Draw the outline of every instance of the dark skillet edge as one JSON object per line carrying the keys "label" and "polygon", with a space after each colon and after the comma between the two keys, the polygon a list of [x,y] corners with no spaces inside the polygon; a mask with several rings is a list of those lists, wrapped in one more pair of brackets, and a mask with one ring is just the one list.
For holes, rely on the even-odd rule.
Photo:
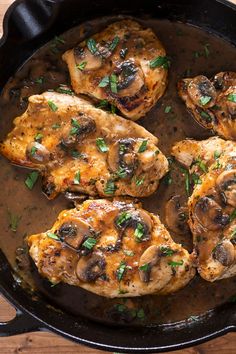
{"label": "dark skillet edge", "polygon": [[[17,308],[17,315],[11,322],[0,324],[0,336],[4,336],[41,330],[49,330],[61,335],[66,338],[88,346],[103,350],[112,351],[117,351],[129,353],[146,353],[161,352],[180,349],[199,344],[227,333],[231,331],[236,331],[236,313],[232,313],[232,309],[236,309],[236,304],[230,306],[226,304],[214,311],[210,320],[216,322],[217,320],[221,321],[224,315],[226,318],[225,323],[221,323],[218,328],[209,333],[202,336],[194,333],[195,327],[194,323],[186,326],[184,336],[192,339],[184,339],[174,344],[167,344],[163,346],[148,345],[148,333],[152,339],[151,342],[155,342],[155,337],[161,336],[166,334],[171,339],[172,332],[178,330],[172,326],[166,326],[166,330],[160,332],[157,327],[153,328],[144,328],[137,333],[137,343],[142,340],[142,344],[138,346],[131,344],[124,346],[117,344],[109,344],[104,340],[102,336],[91,339],[93,336],[93,328],[97,328],[99,332],[111,331],[114,337],[119,330],[107,328],[106,326],[91,322],[81,319],[80,325],[86,333],[80,339],[78,330],[78,335],[69,334],[70,326],[66,330],[56,328],[56,321],[52,325],[52,317],[47,324],[47,319],[39,318],[36,313],[40,308],[34,309],[35,302],[30,298],[28,294],[15,283],[11,275],[5,259],[4,264],[0,265],[0,292],[11,304]],[[9,22],[17,6],[26,1],[22,0],[16,0],[9,8],[5,15],[3,23],[3,36],[0,41],[0,48],[5,46],[9,39]],[[216,0],[216,2],[228,7],[236,12],[236,5],[224,0]],[[132,332],[125,327],[118,336],[118,341],[121,334],[127,332],[129,336],[130,342],[135,343],[132,339]],[[45,311],[45,317],[47,317],[49,311],[43,303]],[[24,296],[26,300],[22,301],[19,295]],[[117,338],[113,338],[113,343],[117,342]],[[147,343],[147,347],[143,346],[143,343]],[[0,263],[2,262],[0,254]],[[209,323],[209,329],[212,328]],[[52,0],[48,2],[54,3]],[[61,320],[64,315],[62,314]]]}

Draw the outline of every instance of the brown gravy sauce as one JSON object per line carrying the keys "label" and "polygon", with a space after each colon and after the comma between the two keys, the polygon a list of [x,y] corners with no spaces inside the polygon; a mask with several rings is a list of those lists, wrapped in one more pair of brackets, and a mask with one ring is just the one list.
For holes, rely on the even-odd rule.
{"label": "brown gravy sauce", "polygon": [[[39,276],[34,268],[22,263],[20,269],[16,262],[16,249],[22,246],[24,236],[44,231],[51,227],[61,209],[71,207],[70,203],[62,196],[52,201],[48,201],[41,191],[40,182],[31,191],[26,188],[24,181],[29,171],[12,165],[1,157],[0,183],[1,187],[0,204],[1,234],[0,246],[11,264],[23,280],[22,283],[35,287],[45,296],[53,302],[54,306],[75,315],[80,314],[98,321],[108,322],[112,324],[126,323],[149,324],[158,324],[174,322],[189,318],[193,320],[198,316],[223,303],[235,294],[236,277],[213,283],[206,282],[197,276],[189,285],[182,290],[172,295],[166,296],[157,296],[153,295],[130,299],[107,299],[97,296],[79,288],[62,284],[52,287],[49,282]],[[209,133],[198,125],[189,114],[177,94],[176,87],[177,80],[185,76],[194,76],[198,74],[204,74],[211,76],[221,71],[231,70],[236,72],[236,48],[224,40],[197,28],[184,24],[160,20],[140,20],[144,25],[152,27],[164,45],[171,60],[171,68],[169,72],[169,82],[167,90],[164,96],[146,116],[138,122],[159,138],[159,148],[169,157],[171,147],[174,143],[187,137],[202,139],[209,137]],[[107,24],[113,22],[115,18],[104,18],[85,23],[81,26],[75,28],[62,35],[63,41],[55,39],[35,53],[6,85],[0,99],[0,139],[2,139],[12,127],[13,118],[23,113],[27,106],[27,97],[33,94],[40,93],[48,89],[55,89],[61,84],[69,84],[69,78],[66,66],[61,59],[61,54],[67,49],[72,47],[78,42],[103,28]],[[178,194],[185,195],[184,184],[184,178],[179,168],[173,164],[171,172],[171,184],[167,184],[164,178],[156,194],[142,200],[144,208],[154,213],[158,213],[164,223],[164,205],[171,196]],[[181,243],[191,251],[191,234],[183,236],[171,233],[174,240]],[[17,231],[13,232],[10,227],[10,215],[19,217]],[[165,113],[165,106],[171,106],[171,112]]]}

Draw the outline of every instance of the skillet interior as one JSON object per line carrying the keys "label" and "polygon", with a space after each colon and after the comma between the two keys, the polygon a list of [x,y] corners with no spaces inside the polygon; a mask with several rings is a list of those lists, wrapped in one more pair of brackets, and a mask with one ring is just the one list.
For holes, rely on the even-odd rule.
{"label": "skillet interior", "polygon": [[[142,124],[161,138],[160,133],[161,133],[158,127],[159,123],[159,118],[161,122],[164,131],[166,122],[172,128],[168,132],[169,136],[174,135],[174,139],[178,140],[183,137],[181,129],[182,127],[189,129],[185,132],[184,136],[189,135],[187,136],[200,137],[206,137],[205,132],[201,130],[197,127],[187,126],[186,123],[181,126],[182,123],[178,124],[177,125],[175,121],[177,116],[181,115],[183,117],[183,121],[189,118],[189,117],[185,112],[184,108],[179,111],[178,108],[178,100],[175,96],[174,99],[171,95],[174,90],[174,83],[176,82],[176,78],[171,75],[170,80],[170,85],[164,99],[160,103],[157,110],[153,110],[147,118],[142,120],[141,123]],[[176,327],[173,325],[159,326],[158,331],[160,334],[159,345],[168,345],[170,341],[173,343],[181,343],[181,335],[179,339],[177,334],[182,333],[183,339],[184,341],[183,331],[186,335],[186,323],[188,324],[188,335],[192,336],[192,330],[199,338],[202,329],[202,335],[204,335],[204,323],[211,323],[211,316],[215,317],[215,312],[210,312],[209,314],[203,317],[199,317],[197,321],[191,319],[186,322],[181,323],[177,324],[178,331],[175,330]],[[193,62],[194,58],[191,48],[191,57],[187,57],[183,62],[187,59],[188,63],[193,66],[193,74],[197,74],[200,67],[201,72],[205,70],[206,74],[211,74],[222,69],[227,70],[227,69],[236,70],[236,68],[233,68],[231,64],[233,60],[229,60],[231,58],[228,56],[228,62],[222,60],[216,61],[212,66],[212,60],[206,61],[206,58],[200,58],[201,62],[197,64]],[[150,338],[151,342],[152,335],[154,339],[155,337],[154,346],[151,344],[152,348],[153,349],[149,348],[150,351],[157,351],[156,346],[155,348],[158,338],[155,338],[156,328],[147,330],[146,328],[139,329],[132,327],[128,330],[130,336],[132,333],[132,342],[134,337],[135,339],[133,343],[137,342],[136,346],[138,347],[140,351],[144,349],[144,343],[147,343],[147,338],[151,337]],[[86,330],[87,325],[89,325],[89,332],[93,332],[90,338],[99,338],[103,332],[100,333],[97,331],[102,329],[102,326],[98,327],[96,324],[89,322],[86,324],[87,320],[82,319],[80,323],[77,316],[76,320],[79,322],[79,329],[74,333],[81,338],[86,338],[89,334]],[[128,336],[126,339],[127,330],[122,330],[122,328],[115,328],[116,337],[111,338],[111,332],[108,337],[110,338],[105,338],[105,334],[102,334],[102,341],[108,345],[114,345],[114,340],[116,346],[120,346],[119,342],[124,346],[128,345],[129,341]],[[168,32],[168,26],[163,25],[164,22],[157,27],[157,32],[159,36],[163,42],[171,56],[176,51],[172,44],[173,39],[168,37],[172,34]],[[186,52],[182,52],[182,55],[176,58],[174,58],[172,69],[174,73],[177,68],[178,75],[182,75],[181,60],[186,56]],[[150,198],[152,199],[144,201],[144,206],[148,209],[155,212],[159,209],[158,203],[156,203],[157,196]],[[58,292],[63,298],[63,296],[67,298],[68,293],[62,289],[58,289],[49,289],[52,297],[58,296]],[[193,48],[198,44],[197,50],[204,50],[204,44],[207,44],[208,37],[200,39],[204,41],[203,43],[197,42],[192,41]],[[163,111],[167,104],[169,104],[173,107],[173,111],[176,116],[170,114],[167,118]],[[16,170],[12,171],[9,171],[10,167],[9,166],[8,171],[3,178],[6,184],[6,180],[11,178],[16,174]],[[40,301],[34,304],[31,310],[36,307],[37,307],[36,313],[40,312],[42,317],[43,313],[40,308],[44,300],[40,300]],[[63,318],[63,322],[64,322],[68,319],[70,321],[71,317],[65,314],[59,314],[55,311],[55,315]],[[171,187],[173,192],[176,188],[176,184],[174,182],[168,189],[168,193],[165,197],[168,198],[168,194],[169,192],[171,195]],[[163,138],[163,146],[160,147],[165,151],[163,152],[168,152],[169,145],[168,147]],[[52,310],[52,314],[50,314],[50,318],[45,317],[46,322],[50,323],[51,319],[53,322],[54,310]],[[175,34],[176,38],[181,37],[177,32],[178,28],[182,29],[180,24],[177,29],[175,27]],[[182,297],[184,303],[187,303],[186,294],[183,293],[179,299]],[[217,52],[217,48],[214,48],[214,45],[212,41],[211,46],[212,53]],[[192,300],[194,301],[195,288],[193,283],[193,289],[190,290],[193,296]],[[182,318],[176,318],[176,320],[182,319],[188,317],[181,311]],[[167,188],[163,185],[159,193],[163,193]],[[73,333],[77,328],[73,326],[70,328],[70,332]],[[11,193],[15,195],[14,191],[14,187],[11,183]],[[18,289],[16,294],[22,294],[24,290]],[[48,288],[41,284],[44,291],[48,292]],[[149,319],[148,325],[152,324],[152,326],[155,321]],[[68,327],[69,329],[68,322],[66,327],[65,327],[64,331],[69,332]],[[23,181],[24,177],[22,173],[21,172],[19,178]],[[14,116],[13,112],[9,112],[9,118]],[[149,23],[151,24],[155,24],[155,22],[152,18]],[[36,189],[34,192],[35,196],[40,193]],[[8,196],[3,194],[2,199],[5,200]],[[166,343],[163,337],[163,333],[166,333]],[[126,348],[122,347],[122,351],[128,351],[127,346]],[[57,33],[62,31],[62,27],[59,27]],[[118,341],[117,337],[118,332],[121,336]],[[227,295],[225,291],[220,295]],[[101,342],[101,339],[97,339],[96,342]],[[7,124],[4,128],[5,130],[8,129]],[[133,348],[128,348],[132,351],[136,350]],[[216,313],[223,310],[217,309]],[[145,341],[142,342],[143,338],[145,334]],[[114,349],[110,347],[105,348],[112,350]],[[121,11],[117,9],[117,13],[121,13]],[[16,186],[19,185],[19,181],[16,182]],[[191,29],[191,31],[197,31],[199,30]],[[176,240],[180,242],[179,238],[175,238]],[[168,322],[168,320],[164,320],[161,322]],[[213,302],[210,308],[214,307]],[[177,127],[177,131],[172,129]],[[86,317],[90,317],[88,312]],[[185,245],[187,240],[182,240],[182,242],[185,241]],[[228,286],[226,283],[225,285],[228,290]],[[205,69],[203,70],[203,65],[205,65]],[[213,286],[212,290],[215,291],[214,286]],[[4,230],[8,227],[5,225]],[[19,172],[17,172],[17,176],[19,176]],[[222,318],[222,320],[226,320],[226,318]],[[199,333],[197,333],[198,327],[199,329]],[[160,317],[157,321],[160,322]],[[71,321],[74,325],[74,320]],[[65,324],[61,323],[62,327]],[[205,293],[199,292],[203,295]],[[86,310],[86,304],[84,304],[85,308]],[[81,313],[81,307],[80,309],[79,313]],[[213,326],[212,328],[213,333],[214,331]],[[42,223],[40,229],[40,231],[42,227]],[[22,298],[20,301],[24,301]],[[82,327],[84,322],[84,328]],[[157,121],[157,116],[159,117]],[[172,322],[174,319],[172,317]],[[162,330],[164,332],[161,334]],[[169,89],[172,87],[172,90]],[[56,213],[56,210],[53,211]],[[230,324],[230,321],[227,323]],[[2,247],[4,249],[3,244]],[[183,309],[184,311],[185,305]],[[216,324],[220,324],[219,322]],[[147,350],[146,345],[145,348]],[[183,37],[182,42],[183,44]],[[232,55],[233,57],[233,50]],[[232,305],[231,310],[232,312]],[[96,326],[93,328],[91,327]],[[84,334],[83,329],[85,332]],[[230,51],[230,49],[227,50]],[[7,199],[10,200],[10,198]],[[11,238],[14,239],[14,237]],[[233,286],[232,289],[233,292]],[[82,336],[85,335],[85,337]]]}

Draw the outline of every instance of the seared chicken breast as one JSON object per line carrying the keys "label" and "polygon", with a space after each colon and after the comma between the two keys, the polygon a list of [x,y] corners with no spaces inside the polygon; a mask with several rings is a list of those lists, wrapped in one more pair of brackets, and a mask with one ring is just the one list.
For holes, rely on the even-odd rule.
{"label": "seared chicken breast", "polygon": [[198,261],[198,271],[204,279],[212,282],[219,279],[226,278],[236,275],[236,143],[231,141],[225,141],[219,138],[212,138],[205,141],[186,140],[176,144],[173,149],[173,153],[177,160],[189,168],[191,174],[198,174],[198,178],[192,194],[188,201],[189,215],[189,225],[193,235],[193,240]]}
{"label": "seared chicken breast", "polygon": [[118,201],[102,200],[88,200],[74,209],[62,211],[51,230],[44,233],[33,235],[28,237],[29,252],[36,265],[40,274],[54,284],[61,282],[80,287],[99,295],[112,298],[117,297],[137,296],[154,293],[165,294],[176,291],[186,285],[194,277],[193,257],[180,244],[176,244],[160,221],[158,217],[144,210],[138,205],[128,200]]}
{"label": "seared chicken breast", "polygon": [[53,92],[47,92],[40,95],[36,95],[29,98],[28,108],[24,114],[14,120],[15,127],[8,135],[6,139],[0,146],[0,152],[13,163],[39,170],[43,177],[43,190],[50,200],[61,192],[73,192],[96,196],[130,195],[136,197],[143,197],[154,193],[160,180],[168,170],[168,162],[166,158],[157,147],[158,139],[139,125],[115,115],[93,107],[90,103],[77,97]]}
{"label": "seared chicken breast", "polygon": [[165,90],[167,83],[168,61],[165,50],[153,31],[149,28],[145,29],[137,22],[130,20],[123,20],[110,25],[101,32],[80,43],[74,48],[66,52],[62,57],[68,66],[71,78],[71,83],[74,90],[77,94],[84,94],[99,100],[106,100],[119,109],[124,116],[132,120],[136,120],[145,115],[163,94]]}
{"label": "seared chicken breast", "polygon": [[187,78],[179,81],[178,86],[179,95],[185,103],[188,109],[199,123],[206,128],[212,130],[224,138],[229,139],[236,140],[236,72],[219,72],[214,78],[210,79],[202,75],[197,76],[194,78]]}

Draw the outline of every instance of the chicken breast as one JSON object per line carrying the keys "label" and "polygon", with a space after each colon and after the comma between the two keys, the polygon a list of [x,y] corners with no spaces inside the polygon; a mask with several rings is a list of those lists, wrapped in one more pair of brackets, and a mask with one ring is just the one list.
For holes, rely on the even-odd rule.
{"label": "chicken breast", "polygon": [[231,141],[225,141],[219,138],[212,138],[205,141],[186,140],[177,144],[173,149],[173,154],[181,163],[190,168],[190,174],[197,173],[200,175],[188,202],[189,214],[189,225],[193,235],[193,239],[195,250],[198,260],[198,271],[204,279],[211,282],[217,280],[230,277],[236,275],[236,143]]}
{"label": "chicken breast", "polygon": [[179,81],[178,86],[179,95],[185,103],[188,109],[199,123],[206,128],[212,130],[224,138],[229,139],[236,140],[236,72],[220,72],[213,78],[209,80],[208,78],[202,75],[197,76],[194,78],[187,78]]}
{"label": "chicken breast", "polygon": [[184,286],[193,278],[195,271],[193,264],[193,257],[180,244],[176,244],[160,221],[158,217],[144,210],[140,206],[128,200],[117,200],[111,201],[102,199],[100,200],[88,200],[74,209],[62,211],[52,228],[47,232],[30,236],[28,238],[29,252],[36,265],[40,274],[54,284],[61,282],[80,287],[99,295],[112,298],[117,297],[137,296],[154,293],[164,294],[176,291]]}
{"label": "chicken breast", "polygon": [[68,66],[71,78],[71,83],[74,90],[77,94],[85,94],[98,100],[106,100],[119,109],[124,116],[132,120],[136,120],[145,115],[164,93],[167,83],[168,61],[165,50],[153,31],[149,28],[145,29],[137,22],[130,20],[123,20],[110,25],[101,32],[96,34],[79,44],[74,48],[66,52],[62,57]]}
{"label": "chicken breast", "polygon": [[118,116],[93,107],[90,103],[77,97],[53,92],[47,92],[40,95],[36,95],[29,98],[29,106],[25,113],[14,120],[15,127],[8,135],[6,139],[0,146],[1,153],[14,163],[39,170],[43,177],[43,190],[49,199],[54,198],[58,193],[65,192],[81,193],[93,196],[98,195],[102,196],[125,195],[140,197],[147,196],[155,192],[160,179],[164,176],[168,169],[168,162],[166,158],[157,147],[158,139],[142,127],[133,122],[129,121]]}

